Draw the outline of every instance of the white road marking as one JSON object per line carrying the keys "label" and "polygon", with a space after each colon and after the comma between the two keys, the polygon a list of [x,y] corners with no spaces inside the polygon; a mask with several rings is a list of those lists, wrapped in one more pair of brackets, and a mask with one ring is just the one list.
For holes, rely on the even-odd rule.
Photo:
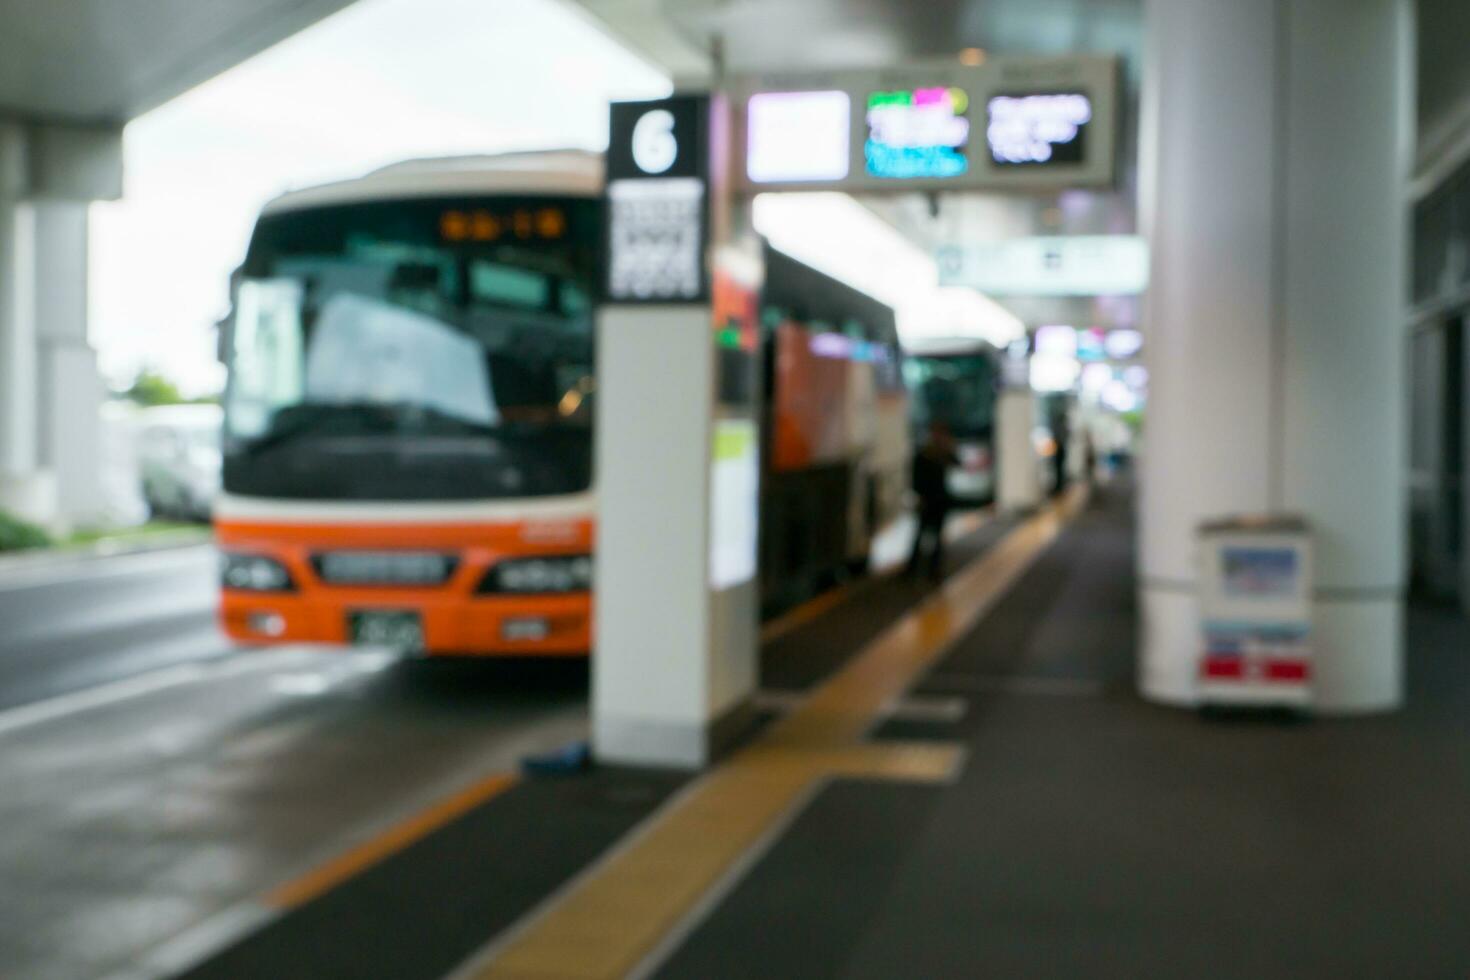
{"label": "white road marking", "polygon": [[320,695],[331,687],[331,681],[324,672],[300,672],[298,673],[283,673],[271,678],[270,683],[272,691],[278,694],[295,697],[311,697]]}
{"label": "white road marking", "polygon": [[46,621],[34,622],[29,628],[12,630],[4,635],[5,646],[13,649],[31,643],[63,643],[90,636],[155,624],[168,620],[190,619],[207,622],[213,627],[218,593],[212,583],[200,589],[192,588],[181,589],[171,584],[165,592],[142,599],[125,594],[116,596],[88,597],[86,613],[55,622],[56,616]]}
{"label": "white road marking", "polygon": [[33,567],[0,568],[0,592],[13,592],[65,584],[80,584],[125,576],[145,574],[181,568],[200,563],[209,564],[209,556],[214,550],[212,544],[192,544],[175,548],[110,556],[85,555],[74,558],[58,556],[56,560],[39,563]]}
{"label": "white road marking", "polygon": [[287,667],[304,655],[317,653],[313,647],[291,646],[270,650],[248,649],[223,659],[200,663],[180,664],[14,708],[0,712],[0,735],[141,697],[179,686],[222,679]]}

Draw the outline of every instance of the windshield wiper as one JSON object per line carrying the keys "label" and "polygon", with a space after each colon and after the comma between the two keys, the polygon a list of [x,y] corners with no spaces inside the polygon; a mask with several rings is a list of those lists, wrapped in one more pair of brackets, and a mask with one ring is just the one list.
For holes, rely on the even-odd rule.
{"label": "windshield wiper", "polygon": [[507,435],[505,428],[464,418],[435,407],[415,402],[352,402],[348,403],[303,403],[281,411],[269,430],[257,438],[245,441],[244,452],[255,455],[308,434],[318,434],[340,422],[348,422],[354,430],[382,433],[428,435],[445,434]]}
{"label": "windshield wiper", "polygon": [[244,451],[252,456],[310,433],[317,433],[337,422],[350,419],[358,427],[375,417],[381,418],[383,405],[357,402],[324,404],[316,403],[302,403],[276,413],[270,429],[257,438],[244,440]]}
{"label": "windshield wiper", "polygon": [[503,429],[497,425],[464,418],[433,406],[415,403],[406,403],[398,407],[402,415],[409,415],[431,421],[438,425],[452,427],[461,432],[470,434],[499,435],[503,434]]}
{"label": "windshield wiper", "polygon": [[569,425],[549,407],[546,412],[546,419],[522,420],[511,417],[502,417],[492,424],[465,418],[433,406],[417,404],[404,407],[405,412],[413,417],[423,419],[444,428],[430,434],[449,434],[448,430],[458,433],[482,435],[514,439],[542,438],[552,432],[577,431],[585,427]]}

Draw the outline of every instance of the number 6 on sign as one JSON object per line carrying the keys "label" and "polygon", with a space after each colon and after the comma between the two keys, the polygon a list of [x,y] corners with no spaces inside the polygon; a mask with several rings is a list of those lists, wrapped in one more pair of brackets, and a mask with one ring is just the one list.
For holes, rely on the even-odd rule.
{"label": "number 6 on sign", "polygon": [[634,162],[646,174],[661,174],[673,166],[678,154],[678,142],[673,130],[675,122],[672,112],[662,109],[654,109],[642,115],[634,126],[631,139],[631,149]]}

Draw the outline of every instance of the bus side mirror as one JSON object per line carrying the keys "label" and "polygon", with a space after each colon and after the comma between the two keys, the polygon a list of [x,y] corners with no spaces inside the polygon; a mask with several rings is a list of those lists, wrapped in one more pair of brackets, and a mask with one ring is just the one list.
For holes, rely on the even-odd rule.
{"label": "bus side mirror", "polygon": [[243,267],[238,266],[229,273],[229,310],[222,318],[216,321],[216,358],[222,364],[226,363],[232,346],[235,311],[240,285],[243,278]]}
{"label": "bus side mirror", "polygon": [[233,320],[233,311],[216,322],[216,358],[222,365],[228,361],[228,354],[232,346]]}

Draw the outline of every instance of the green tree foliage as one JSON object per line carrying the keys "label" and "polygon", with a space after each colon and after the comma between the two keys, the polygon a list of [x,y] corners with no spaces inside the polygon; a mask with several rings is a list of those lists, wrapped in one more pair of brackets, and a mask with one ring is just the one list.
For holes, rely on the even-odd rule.
{"label": "green tree foliage", "polygon": [[187,401],[174,383],[156,371],[145,369],[138,373],[130,387],[123,392],[124,397],[140,405],[148,407],[181,404]]}
{"label": "green tree foliage", "polygon": [[50,536],[41,528],[0,510],[0,553],[25,549],[46,547],[52,543]]}
{"label": "green tree foliage", "polygon": [[131,386],[122,392],[123,397],[143,407],[151,407],[169,405],[217,403],[218,399],[215,395],[198,398],[187,398],[180,391],[176,384],[159,372],[145,368],[137,374]]}

